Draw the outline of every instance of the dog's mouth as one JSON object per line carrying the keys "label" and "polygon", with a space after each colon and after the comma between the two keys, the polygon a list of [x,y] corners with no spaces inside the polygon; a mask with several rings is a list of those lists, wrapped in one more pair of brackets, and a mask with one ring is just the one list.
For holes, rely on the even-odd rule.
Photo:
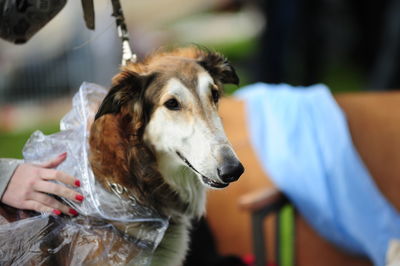
{"label": "dog's mouth", "polygon": [[209,186],[216,188],[223,188],[228,186],[229,184],[230,183],[218,182],[217,182],[207,177],[202,174],[196,169],[193,166],[180,152],[176,151],[176,153],[183,161],[188,167],[201,176],[203,182]]}

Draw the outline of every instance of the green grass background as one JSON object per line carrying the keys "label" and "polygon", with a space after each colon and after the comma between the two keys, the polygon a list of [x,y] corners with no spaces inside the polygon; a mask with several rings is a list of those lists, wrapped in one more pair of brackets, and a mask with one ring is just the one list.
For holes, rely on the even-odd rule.
{"label": "green grass background", "polygon": [[34,131],[39,130],[46,134],[51,134],[59,131],[59,127],[58,123],[53,123],[49,124],[43,125],[38,125],[37,128],[25,130],[20,132],[12,132],[14,133],[2,132],[0,130],[0,158],[15,158],[22,159],[22,150],[26,142]]}

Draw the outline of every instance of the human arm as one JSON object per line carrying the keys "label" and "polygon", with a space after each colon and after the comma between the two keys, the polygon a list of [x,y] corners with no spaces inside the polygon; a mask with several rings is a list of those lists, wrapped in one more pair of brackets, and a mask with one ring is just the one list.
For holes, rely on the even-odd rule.
{"label": "human arm", "polygon": [[7,188],[8,184],[16,169],[23,162],[22,160],[14,159],[10,159],[0,158],[0,196],[2,196]]}

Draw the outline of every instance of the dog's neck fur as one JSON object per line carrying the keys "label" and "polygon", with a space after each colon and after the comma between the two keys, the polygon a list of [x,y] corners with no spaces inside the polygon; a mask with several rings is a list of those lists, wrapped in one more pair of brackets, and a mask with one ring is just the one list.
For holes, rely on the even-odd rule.
{"label": "dog's neck fur", "polygon": [[178,193],[180,198],[187,204],[187,208],[185,214],[191,217],[200,217],[204,214],[205,210],[205,190],[206,190],[204,186],[194,172],[189,168],[176,161],[176,157],[170,158],[172,157],[167,154],[160,153],[162,154],[158,154],[157,159],[158,168],[160,172],[164,177],[166,181],[172,188],[172,189]]}

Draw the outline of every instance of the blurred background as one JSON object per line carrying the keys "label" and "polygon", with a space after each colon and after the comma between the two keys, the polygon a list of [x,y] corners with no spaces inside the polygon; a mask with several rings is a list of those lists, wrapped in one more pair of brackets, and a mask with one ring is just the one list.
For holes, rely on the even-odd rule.
{"label": "blurred background", "polygon": [[[131,38],[131,44],[135,52],[142,57],[161,46],[170,45],[200,44],[223,53],[232,61],[239,73],[243,85],[258,81],[306,86],[316,83],[326,83],[334,92],[366,90],[382,90],[399,88],[400,15],[400,1],[389,0],[379,1],[363,1],[323,0],[318,1],[284,0],[263,1],[259,0],[137,0],[131,1],[121,0]],[[48,133],[58,130],[58,120],[69,108],[71,97],[84,80],[108,87],[111,79],[119,68],[121,53],[112,12],[111,0],[95,0],[96,27],[95,31],[88,30],[85,25],[80,1],[68,1],[64,9],[26,44],[17,46],[0,39],[0,156],[20,157],[20,151],[26,139],[34,129],[40,129]],[[229,94],[236,87],[227,87]]]}
{"label": "blurred background", "polygon": [[[232,61],[241,79],[241,86],[259,81],[271,83],[288,83],[292,85],[306,86],[317,83],[326,83],[334,93],[354,91],[391,90],[400,89],[400,0],[362,1],[326,0],[189,0],[121,0],[134,51],[140,58],[162,46],[175,45],[199,44],[223,53]],[[118,71],[121,58],[120,41],[117,36],[115,21],[111,15],[112,11],[111,0],[95,0],[96,29],[92,32],[86,28],[80,1],[68,1],[64,9],[29,41],[23,45],[16,45],[0,40],[0,157],[22,158],[21,151],[24,144],[34,130],[41,130],[47,134],[58,131],[59,120],[70,108],[72,97],[82,82],[87,81],[108,87],[112,78]],[[237,87],[227,86],[227,94],[232,93]]]}

